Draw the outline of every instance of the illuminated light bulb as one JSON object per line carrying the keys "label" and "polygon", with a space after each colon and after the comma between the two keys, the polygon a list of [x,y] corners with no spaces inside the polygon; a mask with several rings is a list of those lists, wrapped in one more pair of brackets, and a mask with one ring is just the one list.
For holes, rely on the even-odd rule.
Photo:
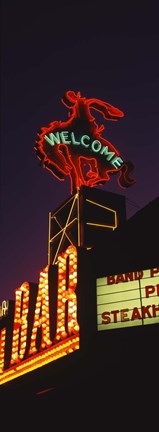
{"label": "illuminated light bulb", "polygon": [[24,331],[27,327],[27,323],[23,324],[23,326]]}
{"label": "illuminated light bulb", "polygon": [[42,343],[41,347],[44,348],[45,348],[45,343]]}
{"label": "illuminated light bulb", "polygon": [[70,256],[70,258],[74,258],[74,254],[72,253],[68,256]]}
{"label": "illuminated light bulb", "polygon": [[69,301],[70,308],[71,307],[75,304],[71,301]]}
{"label": "illuminated light bulb", "polygon": [[59,288],[58,291],[59,294],[63,293],[62,292],[62,288]]}
{"label": "illuminated light bulb", "polygon": [[[35,322],[34,320],[34,325],[37,327],[39,325],[39,321],[37,319]],[[34,330],[35,330],[35,329],[34,328]]]}
{"label": "illuminated light bulb", "polygon": [[42,271],[40,272],[41,276],[41,277],[45,278],[46,276],[46,272]]}
{"label": "illuminated light bulb", "polygon": [[73,282],[76,286],[77,282],[77,278],[74,278],[73,281]]}
{"label": "illuminated light bulb", "polygon": [[69,315],[71,318],[73,311],[73,310],[70,306],[69,308]]}
{"label": "illuminated light bulb", "polygon": [[[65,263],[65,258],[61,257],[61,262],[64,263]],[[64,254],[67,255],[65,257],[68,255]]]}
{"label": "illuminated light bulb", "polygon": [[[63,323],[60,321],[59,320],[58,326],[61,327],[62,327]],[[60,328],[60,330],[61,330],[61,329]]]}
{"label": "illuminated light bulb", "polygon": [[57,308],[57,312],[59,315],[62,311],[62,309],[60,307],[58,310]]}
{"label": "illuminated light bulb", "polygon": [[50,335],[49,330],[48,328],[46,334],[44,334],[44,338],[45,342],[50,339]]}
{"label": "illuminated light bulb", "polygon": [[66,338],[68,336],[66,332],[67,331],[63,331],[61,334],[62,339],[63,338]]}

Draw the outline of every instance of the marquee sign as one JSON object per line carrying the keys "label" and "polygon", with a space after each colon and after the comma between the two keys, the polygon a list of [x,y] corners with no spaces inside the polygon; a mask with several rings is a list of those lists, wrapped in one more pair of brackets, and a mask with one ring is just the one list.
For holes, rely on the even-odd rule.
{"label": "marquee sign", "polygon": [[61,357],[68,355],[79,348],[79,325],[77,319],[77,297],[76,293],[77,281],[77,251],[75,246],[70,245],[67,250],[58,256],[57,261],[58,272],[56,279],[52,280],[52,284],[50,287],[49,266],[46,266],[40,273],[37,295],[33,305],[30,283],[24,282],[19,288],[15,290],[15,306],[12,338],[10,341],[11,345],[9,350],[10,354],[9,361],[7,357],[7,340],[7,329],[5,326],[0,332],[0,384],[7,382],[49,363]]}
{"label": "marquee sign", "polygon": [[69,176],[71,184],[71,193],[76,189],[82,185],[92,187],[97,185],[101,185],[110,180],[110,176],[118,173],[118,182],[120,186],[124,188],[129,187],[136,182],[130,175],[134,167],[132,162],[124,160],[119,151],[106,139],[101,135],[105,128],[103,125],[98,126],[90,111],[94,110],[101,114],[105,120],[116,121],[125,115],[122,111],[106,102],[94,98],[90,99],[81,96],[80,92],[76,93],[73,91],[67,91],[64,98],[60,100],[69,110],[68,120],[64,122],[58,121],[51,122],[49,126],[43,127],[38,135],[38,139],[34,148],[37,156],[40,160],[42,166],[51,172],[57,179],[62,180]]}
{"label": "marquee sign", "polygon": [[159,323],[159,268],[153,268],[151,269],[145,270],[138,272],[133,272],[104,277],[96,279],[97,301],[97,325],[98,331],[105,330],[149,324]]}

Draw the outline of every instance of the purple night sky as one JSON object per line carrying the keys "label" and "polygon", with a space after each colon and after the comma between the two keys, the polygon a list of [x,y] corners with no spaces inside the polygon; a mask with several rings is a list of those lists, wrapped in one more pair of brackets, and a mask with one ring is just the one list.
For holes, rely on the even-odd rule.
{"label": "purple night sky", "polygon": [[128,189],[121,189],[118,185],[117,176],[112,177],[101,189],[125,195],[126,199],[127,218],[129,218],[159,195],[159,138],[159,58],[158,54],[159,40],[158,12],[150,6],[126,7],[112,5],[105,9],[106,2],[86,1],[83,7],[81,2],[69,1],[55,5],[52,1],[24,3],[16,0],[12,3],[8,0],[2,0],[1,11],[1,151],[0,185],[1,213],[0,226],[1,230],[0,303],[5,299],[14,299],[14,291],[25,281],[38,282],[40,272],[47,264],[48,213],[55,210],[70,195],[70,186],[69,179],[61,182],[54,178],[49,171],[42,168],[34,151],[34,144],[41,127],[55,120],[67,121],[68,111],[61,103],[61,99],[67,90],[80,91],[82,96],[100,99],[118,107],[126,115],[116,123],[106,122],[100,117],[101,124],[105,126],[104,136],[120,151],[124,159],[132,161],[135,166],[133,176],[137,183]]}

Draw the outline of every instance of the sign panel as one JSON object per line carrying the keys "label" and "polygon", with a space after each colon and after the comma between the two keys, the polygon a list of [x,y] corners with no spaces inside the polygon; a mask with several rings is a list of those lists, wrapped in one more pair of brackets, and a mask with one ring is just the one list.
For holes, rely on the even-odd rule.
{"label": "sign panel", "polygon": [[154,268],[141,271],[127,273],[97,278],[96,282],[97,300],[97,327],[98,331],[105,330],[127,327],[138,326],[149,324],[159,323],[159,268]]}

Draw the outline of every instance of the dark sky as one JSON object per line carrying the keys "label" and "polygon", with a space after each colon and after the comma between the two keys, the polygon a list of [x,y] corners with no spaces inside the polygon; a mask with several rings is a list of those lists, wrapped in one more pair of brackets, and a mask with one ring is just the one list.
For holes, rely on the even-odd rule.
{"label": "dark sky", "polygon": [[67,120],[68,110],[59,101],[67,90],[79,91],[88,98],[97,98],[107,102],[124,111],[125,116],[116,123],[106,122],[104,135],[119,150],[124,158],[132,161],[135,165],[134,176],[137,184],[128,189],[120,189],[115,176],[103,186],[103,189],[126,196],[127,219],[145,206],[159,195],[159,101],[159,31],[157,6],[152,2],[143,6],[120,2],[92,1],[79,2],[74,1],[60,2],[46,1],[40,2],[34,1],[30,2],[2,0],[1,5],[1,157],[0,184],[1,188],[0,281],[0,302],[5,299],[14,298],[14,290],[25,281],[38,282],[40,270],[47,265],[48,215],[50,211],[54,211],[70,195],[70,184],[68,179],[61,183],[40,166],[34,151],[34,145],[40,128],[55,120]]}

